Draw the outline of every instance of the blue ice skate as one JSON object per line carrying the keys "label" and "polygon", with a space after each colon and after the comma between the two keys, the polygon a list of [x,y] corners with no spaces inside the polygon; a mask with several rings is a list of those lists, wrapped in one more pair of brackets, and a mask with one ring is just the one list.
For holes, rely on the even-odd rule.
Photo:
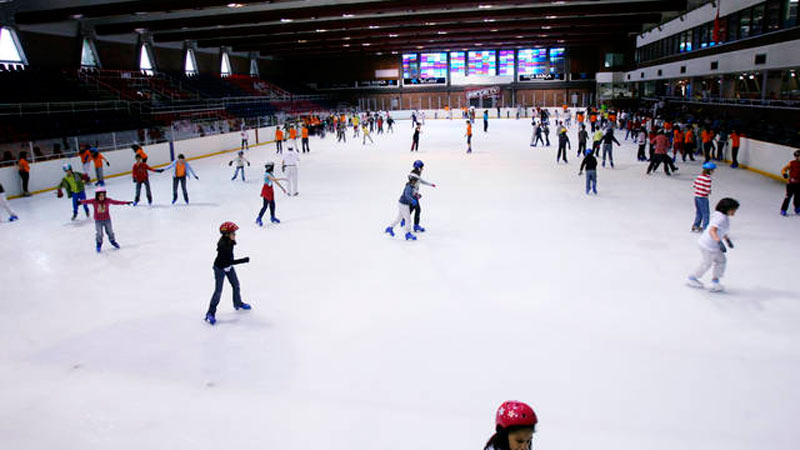
{"label": "blue ice skate", "polygon": [[216,322],[215,316],[214,315],[209,313],[208,315],[207,313],[204,320],[210,324],[210,325],[214,325]]}
{"label": "blue ice skate", "polygon": [[392,227],[387,227],[384,232],[394,237],[395,235]]}
{"label": "blue ice skate", "polygon": [[414,232],[425,232],[425,228],[422,227],[416,224],[415,223],[413,230],[414,228]]}
{"label": "blue ice skate", "polygon": [[401,219],[400,226],[400,227],[404,227],[405,225],[405,219]]}
{"label": "blue ice skate", "polygon": [[781,210],[780,213],[783,216],[787,216],[787,211],[785,210]]}
{"label": "blue ice skate", "polygon": [[12,215],[11,217],[10,215],[9,222],[11,222],[15,221],[19,219],[19,217],[15,215]]}
{"label": "blue ice skate", "polygon": [[409,232],[405,234],[405,240],[412,240],[416,241],[417,239],[417,237],[411,233]]}
{"label": "blue ice skate", "polygon": [[274,217],[273,217],[270,219],[272,223],[278,224],[281,223],[280,220]]}
{"label": "blue ice skate", "polygon": [[243,302],[234,308],[237,310],[241,309],[246,310],[250,310],[252,309],[251,305]]}
{"label": "blue ice skate", "polygon": [[259,227],[263,227],[263,222],[261,217],[257,217],[256,222],[256,223]]}
{"label": "blue ice skate", "polygon": [[795,210],[795,214],[800,215],[800,208],[796,208]]}
{"label": "blue ice skate", "polygon": [[117,249],[121,248],[120,247],[120,245],[115,241],[110,241],[111,245],[115,247]]}
{"label": "blue ice skate", "polygon": [[99,253],[101,252],[102,243],[97,243],[96,246],[96,252]]}

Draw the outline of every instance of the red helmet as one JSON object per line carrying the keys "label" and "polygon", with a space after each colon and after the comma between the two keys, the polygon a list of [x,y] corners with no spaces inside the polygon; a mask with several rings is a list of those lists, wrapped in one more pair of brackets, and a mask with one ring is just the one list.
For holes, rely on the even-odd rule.
{"label": "red helmet", "polygon": [[219,229],[221,233],[229,233],[234,232],[240,228],[234,223],[229,221],[228,221],[221,224]]}
{"label": "red helmet", "polygon": [[496,425],[506,428],[513,426],[533,426],[537,424],[538,420],[534,410],[528,405],[522,402],[516,401],[505,401],[499,408],[496,415]]}

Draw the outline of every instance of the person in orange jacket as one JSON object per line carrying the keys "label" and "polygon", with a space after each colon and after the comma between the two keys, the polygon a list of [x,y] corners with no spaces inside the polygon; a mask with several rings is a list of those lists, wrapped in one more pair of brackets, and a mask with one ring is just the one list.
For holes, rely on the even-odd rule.
{"label": "person in orange jacket", "polygon": [[93,148],[91,151],[92,159],[94,163],[95,170],[97,179],[96,186],[105,186],[104,178],[103,167],[103,162],[105,162],[106,166],[110,166],[110,164],[106,158],[96,149]]}
{"label": "person in orange jacket", "polygon": [[466,131],[465,135],[467,138],[467,153],[472,153],[471,141],[472,137],[472,126],[470,120],[466,121]]}
{"label": "person in orange jacket", "polygon": [[282,154],[282,145],[284,138],[284,134],[280,127],[276,127],[275,139],[276,147],[276,153],[280,154],[281,152]]}
{"label": "person in orange jacket", "polygon": [[79,154],[83,168],[83,173],[88,175],[91,173],[93,166],[93,160],[92,156],[91,149],[87,144]]}
{"label": "person in orange jacket", "polygon": [[148,155],[144,151],[142,147],[137,144],[132,144],[131,147],[135,155],[135,157],[137,156],[141,157],[142,161],[146,163],[148,158]]}
{"label": "person in orange jacket", "polygon": [[17,163],[19,176],[22,182],[22,195],[27,197],[31,195],[28,190],[28,186],[30,173],[30,166],[27,160],[27,152],[22,151],[24,152],[20,152],[19,158]]}
{"label": "person in orange jacket", "polygon": [[307,126],[305,125],[304,124],[301,130],[301,135],[302,153],[305,153],[310,152],[309,141],[309,131]]}
{"label": "person in orange jacket", "polygon": [[744,135],[740,133],[735,129],[733,129],[730,135],[732,148],[732,162],[730,166],[732,168],[738,168],[739,166],[738,160],[738,156],[740,145],[740,140]]}

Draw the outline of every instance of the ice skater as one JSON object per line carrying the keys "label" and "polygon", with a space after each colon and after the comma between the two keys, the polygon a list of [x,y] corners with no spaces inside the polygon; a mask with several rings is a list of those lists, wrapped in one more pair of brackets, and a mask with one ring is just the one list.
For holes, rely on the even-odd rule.
{"label": "ice skater", "polygon": [[95,184],[97,186],[105,186],[104,176],[104,172],[103,163],[105,162],[106,166],[110,166],[110,163],[105,156],[96,149],[92,149],[91,153],[96,175],[97,180]]}
{"label": "ice skater", "polygon": [[19,218],[8,202],[5,190],[2,184],[0,182],[0,205],[6,212],[9,216],[9,222],[17,221]]}
{"label": "ice skater", "polygon": [[530,450],[532,447],[532,440],[538,419],[533,409],[528,405],[522,402],[514,401],[505,401],[498,409],[496,415],[496,423],[495,432],[489,439],[484,446],[484,450]]}
{"label": "ice skater", "polygon": [[585,155],[587,141],[588,139],[588,133],[585,128],[585,124],[581,124],[580,129],[578,133],[578,150],[576,156],[577,157],[583,154]]}
{"label": "ice skater", "polygon": [[411,233],[411,222],[410,215],[411,209],[418,205],[418,201],[414,197],[414,187],[415,181],[410,175],[398,203],[398,214],[396,218],[385,230],[385,232],[393,237],[395,236],[393,228],[402,222],[406,231],[405,236],[405,240],[415,240],[417,239],[415,235]]}
{"label": "ice skater", "polygon": [[467,149],[466,153],[472,153],[471,141],[472,137],[472,123],[469,121],[467,121],[466,126],[466,131],[465,135],[467,139]]}
{"label": "ice skater", "polygon": [[30,165],[27,159],[27,152],[23,151],[19,154],[18,160],[16,163],[18,171],[19,176],[22,184],[22,195],[26,197],[31,196],[31,194],[28,189],[28,187],[30,176]]}
{"label": "ice skater", "polygon": [[224,222],[219,229],[221,236],[217,244],[217,255],[212,266],[214,274],[215,284],[215,288],[204,320],[211,325],[216,324],[216,309],[219,303],[225,278],[227,278],[232,287],[233,303],[235,310],[250,310],[251,306],[241,300],[239,281],[234,266],[249,262],[249,257],[234,259],[233,250],[236,243],[236,232],[239,228],[234,222]]}
{"label": "ice skater", "polygon": [[786,216],[790,201],[794,196],[794,201],[793,203],[795,214],[800,215],[800,150],[798,150],[793,153],[795,159],[789,162],[782,170],[782,177],[788,181],[786,188],[786,194],[781,207],[781,215]]}
{"label": "ice skater", "polygon": [[136,144],[132,144],[131,147],[135,157],[137,156],[141,156],[142,160],[142,161],[146,163],[148,159],[148,155],[147,154],[140,145]]}
{"label": "ice skater", "polygon": [[558,149],[556,162],[559,163],[559,159],[563,157],[563,161],[568,164],[567,157],[567,146],[571,151],[571,143],[568,137],[566,127],[561,126],[557,129],[558,139]]}
{"label": "ice skater", "polygon": [[[414,182],[414,191],[413,196],[417,201],[417,205],[411,208],[410,214],[414,214],[414,221],[413,232],[425,232],[425,228],[420,226],[421,206],[420,204],[421,194],[419,194],[419,188],[420,184],[436,188],[436,184],[426,181],[420,177],[424,167],[424,163],[420,160],[416,160],[413,164],[413,168],[407,177]],[[400,227],[405,226],[405,221],[401,220]]]}
{"label": "ice skater", "polygon": [[145,191],[149,206],[152,204],[152,197],[148,171],[162,173],[165,169],[154,169],[147,164],[143,159],[142,156],[137,154],[136,157],[136,162],[133,166],[132,171],[132,178],[136,186],[135,197],[133,204],[134,206],[138,205],[140,196],[142,184],[145,186]]}
{"label": "ice skater", "polygon": [[241,139],[241,150],[244,150],[248,148],[249,144],[249,134],[246,128],[246,127],[243,126],[240,133]]}
{"label": "ice skater", "polygon": [[187,174],[191,174],[197,181],[199,178],[195,173],[183,154],[179,154],[177,159],[162,170],[166,171],[174,168],[173,181],[173,195],[172,204],[175,204],[178,198],[178,192],[177,188],[180,183],[182,192],[186,205],[189,203],[187,188],[186,189]]}
{"label": "ice skater", "polygon": [[646,132],[643,127],[638,130],[638,134],[636,137],[636,144],[638,145],[637,160],[640,161],[647,161],[647,157],[645,151],[646,146],[648,137]]}
{"label": "ice skater", "polygon": [[387,133],[389,132],[394,133],[393,124],[394,126],[394,120],[390,115],[389,117],[387,113],[387,121],[386,119],[387,127]]}
{"label": "ice skater", "polygon": [[415,128],[412,139],[411,152],[417,151],[418,153],[419,142],[419,138],[421,130],[420,124],[419,126],[418,124]]}
{"label": "ice skater", "polygon": [[100,254],[103,241],[103,232],[107,233],[110,244],[119,250],[120,246],[116,240],[112,225],[109,208],[112,205],[130,205],[134,202],[115,200],[107,197],[106,188],[100,187],[95,190],[95,198],[88,200],[80,200],[79,203],[84,205],[91,204],[94,210],[94,216],[96,232],[96,251]]}
{"label": "ice skater", "polygon": [[297,188],[298,184],[298,168],[300,159],[298,155],[290,145],[287,153],[282,162],[282,172],[286,173],[287,178],[288,192],[288,196],[297,196],[298,192]]}
{"label": "ice skater", "polygon": [[[484,110],[483,115],[483,121],[484,129],[484,133],[488,132],[489,117],[488,110]],[[498,119],[499,117],[499,111],[498,113]]]}
{"label": "ice skater", "polygon": [[245,162],[249,167],[251,164],[244,156],[244,151],[239,151],[236,158],[228,162],[230,167],[236,162],[236,167],[234,175],[231,179],[231,181],[235,180],[240,172],[241,172],[243,182],[246,182],[245,175]]}
{"label": "ice skater", "polygon": [[280,127],[276,127],[275,137],[276,149],[276,154],[281,154],[283,150],[282,146],[284,138],[284,134]]}
{"label": "ice skater", "polygon": [[79,154],[80,158],[83,168],[83,173],[89,175],[93,167],[93,163],[92,152],[88,144]]}
{"label": "ice skater", "polygon": [[731,142],[732,148],[731,146],[732,154],[732,161],[730,167],[733,168],[738,168],[739,166],[738,160],[738,156],[740,145],[740,140],[742,136],[736,129],[733,129],[730,135]]}
{"label": "ice skater", "polygon": [[362,145],[366,145],[366,140],[369,139],[371,144],[375,144],[371,136],[371,132],[368,127],[366,122],[362,122]]}
{"label": "ice skater", "polygon": [[531,146],[535,148],[539,142],[544,146],[544,141],[542,137],[542,127],[535,117],[533,117],[531,122],[533,127]]}
{"label": "ice skater", "polygon": [[272,223],[280,224],[280,220],[275,217],[275,200],[274,196],[273,183],[277,185],[286,195],[287,193],[286,189],[280,184],[280,181],[288,181],[285,179],[281,179],[274,177],[273,173],[274,169],[274,163],[270,162],[265,164],[264,182],[260,195],[263,201],[262,207],[257,217],[256,222],[258,226],[263,227],[263,223],[262,218],[268,207],[270,210],[270,219]]}
{"label": "ice skater", "polygon": [[310,152],[309,139],[309,131],[308,127],[304,124],[301,130],[301,139],[302,153],[306,153]]}
{"label": "ice skater", "polygon": [[[67,190],[67,197],[72,200],[72,208],[73,212],[71,220],[76,220],[80,203],[82,200],[86,200],[85,183],[89,181],[88,175],[74,172],[70,164],[66,164],[61,169],[66,173],[57,189],[57,197],[63,197],[63,189]],[[89,215],[89,208],[84,203],[83,207],[87,218]]]}
{"label": "ice skater", "polygon": [[702,173],[696,177],[693,184],[694,192],[694,200],[696,211],[695,219],[691,231],[694,232],[702,232],[707,228],[710,218],[710,214],[709,197],[711,192],[712,180],[711,176],[716,168],[716,164],[712,162],[703,163],[702,169]]}
{"label": "ice skater", "polygon": [[711,218],[709,225],[705,230],[698,241],[699,248],[702,256],[702,261],[698,267],[688,278],[688,284],[693,287],[700,288],[705,287],[699,279],[713,266],[711,292],[721,292],[724,288],[720,283],[720,279],[724,274],[726,266],[726,253],[728,248],[734,248],[733,244],[728,235],[730,228],[730,217],[734,216],[740,205],[734,198],[724,198],[719,201]]}
{"label": "ice skater", "polygon": [[585,150],[585,156],[579,168],[579,177],[585,169],[586,175],[585,191],[587,195],[592,191],[597,196],[597,160],[594,156],[592,150]]}
{"label": "ice skater", "polygon": [[613,155],[613,143],[616,143],[618,147],[621,145],[614,136],[613,131],[613,127],[608,127],[602,139],[602,147],[603,151],[602,156],[602,166],[605,167],[606,161],[606,157],[608,156],[611,168],[614,168]]}

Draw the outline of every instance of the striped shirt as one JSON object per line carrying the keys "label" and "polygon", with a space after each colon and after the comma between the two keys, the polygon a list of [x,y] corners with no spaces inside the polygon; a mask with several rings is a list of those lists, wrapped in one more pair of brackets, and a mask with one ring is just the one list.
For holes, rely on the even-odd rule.
{"label": "striped shirt", "polygon": [[695,179],[694,183],[695,197],[708,197],[711,192],[711,186],[712,180],[709,175],[701,174]]}

